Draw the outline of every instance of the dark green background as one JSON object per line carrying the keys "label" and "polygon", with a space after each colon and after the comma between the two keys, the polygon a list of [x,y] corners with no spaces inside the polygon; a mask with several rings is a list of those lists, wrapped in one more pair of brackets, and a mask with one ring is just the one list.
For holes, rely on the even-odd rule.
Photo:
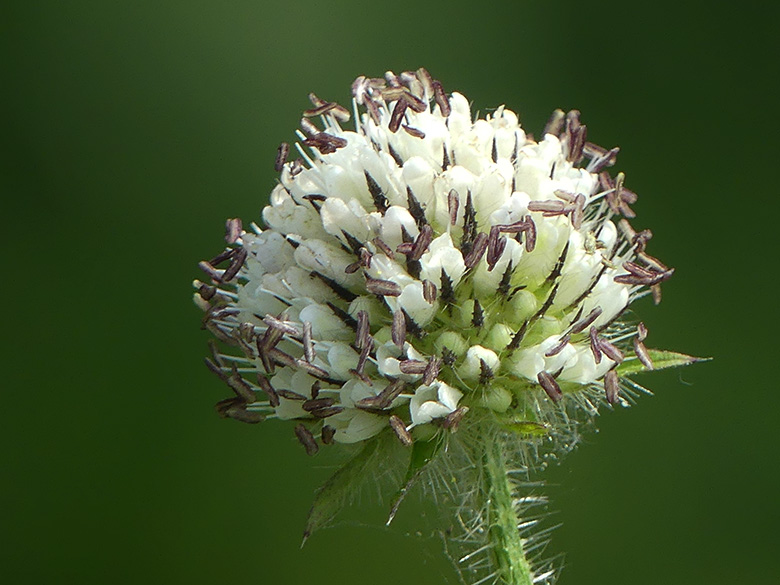
{"label": "dark green background", "polygon": [[[637,227],[652,227],[651,251],[678,269],[659,308],[643,301],[636,308],[651,330],[650,345],[716,357],[711,363],[642,378],[657,394],[633,409],[603,415],[599,433],[550,475],[558,529],[549,552],[568,552],[561,585],[775,584],[780,574],[777,435],[777,237],[778,231],[777,16],[744,2],[463,2],[287,1],[4,2],[0,12],[1,159],[3,289],[2,407],[0,416],[0,579],[10,583],[260,583],[377,584],[455,583],[436,543],[372,526],[380,515],[324,532],[299,551],[301,528],[314,490],[328,474],[328,458],[306,459],[287,424],[249,426],[217,419],[211,405],[227,392],[201,365],[207,339],[189,295],[198,260],[220,249],[224,217],[256,219],[275,180],[273,160],[278,142],[291,139],[309,91],[347,103],[353,77],[426,66],[449,90],[460,90],[482,111],[505,102],[537,134],[552,107],[581,108],[592,141],[622,147],[619,165],[639,195]],[[414,528],[413,506],[400,521]]]}

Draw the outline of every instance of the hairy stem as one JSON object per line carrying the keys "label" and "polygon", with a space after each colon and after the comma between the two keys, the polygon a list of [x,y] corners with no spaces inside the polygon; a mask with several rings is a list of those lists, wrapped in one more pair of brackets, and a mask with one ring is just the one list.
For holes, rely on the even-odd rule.
{"label": "hairy stem", "polygon": [[526,558],[522,539],[518,527],[519,520],[513,502],[512,485],[508,477],[502,446],[500,440],[494,440],[487,448],[483,459],[485,488],[488,508],[489,531],[488,538],[500,582],[506,585],[532,585],[534,576],[530,564]]}

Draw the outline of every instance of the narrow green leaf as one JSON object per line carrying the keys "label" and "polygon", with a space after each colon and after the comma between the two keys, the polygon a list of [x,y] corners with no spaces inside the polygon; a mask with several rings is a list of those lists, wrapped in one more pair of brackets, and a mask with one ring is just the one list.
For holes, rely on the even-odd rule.
{"label": "narrow green leaf", "polygon": [[[689,365],[697,362],[708,361],[713,358],[700,358],[676,352],[662,350],[648,349],[648,353],[653,365],[653,370],[657,370],[669,368]],[[617,373],[621,376],[627,376],[633,374],[650,370],[638,360],[636,357],[627,359],[617,367]]]}
{"label": "narrow green leaf", "polygon": [[369,478],[381,475],[381,466],[386,462],[392,440],[398,441],[392,433],[382,433],[364,444],[360,452],[338,469],[317,492],[309,514],[304,532],[302,546],[314,532],[328,525],[345,505],[349,503],[350,498],[359,490],[362,483]]}
{"label": "narrow green leaf", "polygon": [[429,441],[417,441],[413,444],[411,457],[409,466],[404,479],[403,484],[394,497],[386,525],[391,524],[403,500],[411,488],[420,476],[425,467],[433,460],[440,450],[445,440],[440,434]]}

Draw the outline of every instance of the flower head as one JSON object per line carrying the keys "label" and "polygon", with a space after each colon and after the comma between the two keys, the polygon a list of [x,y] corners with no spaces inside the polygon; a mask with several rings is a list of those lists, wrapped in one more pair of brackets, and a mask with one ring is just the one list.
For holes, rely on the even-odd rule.
{"label": "flower head", "polygon": [[461,421],[485,411],[510,424],[530,421],[543,425],[565,399],[591,405],[598,395],[611,404],[623,400],[618,365],[633,360],[652,369],[651,355],[643,345],[647,329],[618,319],[632,300],[649,291],[660,300],[660,286],[673,272],[645,251],[650,231],[635,231],[628,222],[636,195],[624,186],[624,176],[605,170],[615,164],[618,148],[608,150],[586,141],[586,131],[577,111],[555,111],[539,141],[520,128],[517,115],[503,106],[475,121],[466,98],[458,93],[447,94],[422,68],[415,73],[387,74],[385,79],[358,78],[352,86],[354,130],[347,129],[349,110],[313,95],[298,132],[300,157],[288,163],[289,146],[282,143],[275,166],[281,177],[263,214],[263,226],[244,231],[239,220],[227,220],[227,248],[212,261],[200,263],[212,282],[196,282],[196,301],[206,312],[204,323],[220,340],[240,349],[235,355],[216,351],[206,363],[236,394],[216,406],[220,414],[250,423],[269,417],[299,421],[294,431],[308,452],[314,454],[321,444],[361,442],[387,430],[409,445],[418,437],[455,430]]}

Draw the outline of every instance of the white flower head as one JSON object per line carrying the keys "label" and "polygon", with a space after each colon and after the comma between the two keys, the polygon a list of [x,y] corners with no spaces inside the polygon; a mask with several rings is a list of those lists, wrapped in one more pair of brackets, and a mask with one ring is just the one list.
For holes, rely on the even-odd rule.
{"label": "white flower head", "polygon": [[312,108],[303,113],[296,158],[288,163],[289,146],[282,143],[275,166],[281,177],[263,214],[264,227],[244,231],[240,220],[227,220],[227,248],[211,261],[200,263],[212,282],[196,282],[196,301],[206,312],[204,323],[219,339],[240,349],[232,356],[216,350],[206,363],[236,394],[217,405],[221,415],[252,423],[269,416],[300,421],[294,431],[310,454],[322,444],[363,441],[383,432],[394,432],[408,445],[420,426],[449,431],[479,410],[507,417],[533,410],[540,419],[561,401],[599,391],[610,404],[623,400],[616,368],[625,360],[638,360],[650,369],[644,327],[622,323],[619,318],[632,300],[650,290],[658,301],[661,285],[673,272],[645,251],[650,231],[635,231],[628,222],[636,195],[624,186],[624,174],[610,175],[619,149],[605,149],[588,142],[578,111],[556,111],[538,141],[520,127],[517,115],[501,106],[483,119],[474,119],[465,96],[447,93],[424,69],[378,79],[359,77],[352,86],[354,129],[345,127],[351,116],[347,109],[311,94]]}

